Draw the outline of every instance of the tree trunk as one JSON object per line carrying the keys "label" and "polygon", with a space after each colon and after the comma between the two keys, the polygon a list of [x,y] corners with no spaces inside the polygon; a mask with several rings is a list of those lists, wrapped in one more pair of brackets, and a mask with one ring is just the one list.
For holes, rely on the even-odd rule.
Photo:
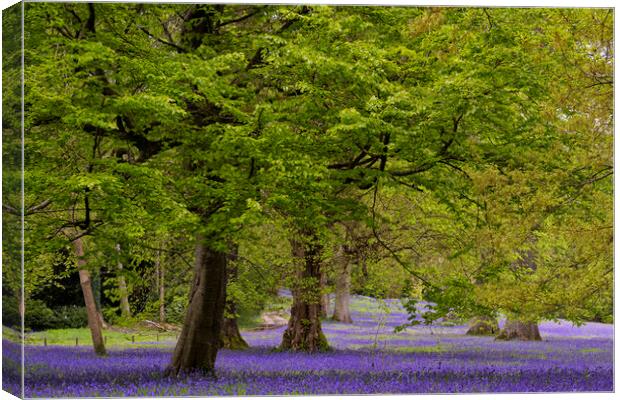
{"label": "tree trunk", "polygon": [[104,356],[106,355],[106,351],[103,338],[101,322],[99,316],[91,283],[90,272],[84,268],[86,261],[84,258],[84,251],[83,242],[81,238],[73,240],[73,245],[78,265],[80,283],[84,298],[87,315],[88,324],[91,334],[94,350],[97,355]]}
{"label": "tree trunk", "polygon": [[366,261],[366,257],[365,256],[362,256],[358,257],[358,262],[360,263],[363,275],[365,280],[368,280],[369,278],[369,274]]}
{"label": "tree trunk", "polygon": [[228,349],[236,350],[245,349],[249,347],[247,343],[243,338],[240,333],[238,326],[236,317],[232,318],[225,317],[223,322],[222,331],[222,347]]}
{"label": "tree trunk", "polygon": [[320,274],[320,304],[321,308],[320,312],[321,318],[326,318],[328,314],[329,310],[329,296],[326,291],[327,281],[327,274],[322,270]]}
{"label": "tree trunk", "polygon": [[222,327],[225,304],[226,290],[226,271],[227,257],[225,253],[213,250],[207,246],[205,239],[202,235],[197,235],[197,239],[195,255],[195,266],[193,283],[190,292],[190,297],[184,324],[173,355],[172,360],[166,371],[167,375],[175,376],[185,372],[198,371],[209,374],[213,373],[218,350],[221,346],[220,336]]}
{"label": "tree trunk", "polygon": [[515,340],[538,341],[542,340],[540,334],[537,323],[507,320],[504,327],[496,338],[498,340]]}
{"label": "tree trunk", "polygon": [[157,276],[158,285],[159,303],[159,322],[164,324],[165,320],[165,271],[163,263],[160,262],[160,252],[158,251],[156,260]]}
{"label": "tree trunk", "polygon": [[[537,323],[522,321],[508,319],[496,339],[499,340],[517,340],[540,341],[541,339]],[[537,238],[535,232],[540,228],[539,224],[536,224],[531,230],[526,239],[527,247],[517,251],[519,258],[511,264],[511,268],[526,268],[532,271],[537,271],[537,254],[534,249],[537,242]]]}
{"label": "tree trunk", "polygon": [[109,326],[105,321],[102,313],[100,309],[98,309],[97,312],[99,321],[102,328],[103,329],[108,329],[109,327]]}
{"label": "tree trunk", "polygon": [[499,333],[499,326],[496,318],[488,316],[480,316],[474,318],[470,321],[470,325],[466,335],[482,336],[489,335],[495,335]]}
{"label": "tree trunk", "polygon": [[122,317],[127,318],[131,318],[131,313],[130,306],[128,298],[128,291],[124,275],[123,274],[123,265],[121,261],[121,249],[120,244],[116,244],[116,248],[118,259],[117,265],[118,273],[118,279],[121,313]]}
{"label": "tree trunk", "polygon": [[290,317],[287,328],[284,333],[281,348],[287,350],[312,352],[328,350],[329,348],[327,341],[322,331],[320,316],[321,311],[320,298],[320,280],[321,246],[316,241],[316,237],[306,237],[307,242],[292,241],[293,256],[297,259],[302,261],[303,266],[298,272],[299,284],[292,288],[293,300]]}
{"label": "tree trunk", "polygon": [[20,326],[21,328],[21,324],[25,321],[25,310],[26,308],[24,299],[22,296],[22,292],[21,287],[16,293],[17,297],[18,313],[19,313],[20,321]]}
{"label": "tree trunk", "polygon": [[340,245],[336,255],[336,266],[337,270],[335,300],[335,307],[333,317],[334,320],[346,323],[352,323],[349,307],[350,299],[351,271],[351,266],[349,262],[349,258],[346,253],[345,245]]}
{"label": "tree trunk", "polygon": [[[236,302],[228,292],[226,299],[226,306],[221,335],[222,345],[224,348],[236,350],[248,348],[249,347],[247,343],[243,338],[240,333],[237,322],[236,309]],[[230,282],[236,281],[238,272],[235,264],[238,249],[237,246],[231,246],[230,261],[227,266],[227,281]]]}

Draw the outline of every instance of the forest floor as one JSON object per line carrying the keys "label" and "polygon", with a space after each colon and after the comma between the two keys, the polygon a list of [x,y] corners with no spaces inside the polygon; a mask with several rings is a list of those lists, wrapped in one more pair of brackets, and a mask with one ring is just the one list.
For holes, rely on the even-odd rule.
{"label": "forest floor", "polygon": [[[577,328],[566,322],[539,324],[543,342],[496,341],[493,337],[474,337],[465,335],[467,325],[414,326],[396,334],[393,328],[407,322],[407,316],[398,300],[381,301],[361,296],[352,296],[352,325],[327,320],[323,321],[323,329],[332,348],[329,352],[317,354],[288,353],[274,350],[280,343],[284,327],[266,330],[246,330],[241,333],[251,347],[241,351],[222,350],[218,356],[216,378],[193,375],[175,379],[163,377],[163,371],[170,359],[175,342],[175,333],[162,334],[155,340],[149,336],[157,333],[131,334],[107,331],[109,355],[104,358],[95,358],[84,331],[78,339],[78,347],[71,339],[72,332],[58,333],[68,345],[54,345],[53,336],[49,331],[25,346],[25,397],[48,397],[230,395],[405,393],[539,392],[613,391],[613,324],[589,323]],[[3,339],[3,390],[18,392],[19,345]],[[40,339],[46,335],[50,340],[46,347]]]}

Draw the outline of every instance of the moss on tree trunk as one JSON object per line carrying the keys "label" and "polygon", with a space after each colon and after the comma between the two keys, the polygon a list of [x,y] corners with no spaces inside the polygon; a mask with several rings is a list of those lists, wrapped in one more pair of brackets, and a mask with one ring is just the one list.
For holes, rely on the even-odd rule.
{"label": "moss on tree trunk", "polygon": [[329,346],[321,327],[320,280],[322,247],[315,236],[305,234],[302,241],[292,241],[293,253],[294,257],[300,261],[302,265],[298,273],[297,285],[292,288],[293,302],[291,309],[291,316],[283,336],[282,342],[280,347],[285,350],[313,352],[329,350]]}
{"label": "moss on tree trunk", "polygon": [[243,338],[240,333],[237,322],[237,318],[224,318],[222,329],[222,347],[228,349],[235,350],[239,350],[248,348],[249,346]]}

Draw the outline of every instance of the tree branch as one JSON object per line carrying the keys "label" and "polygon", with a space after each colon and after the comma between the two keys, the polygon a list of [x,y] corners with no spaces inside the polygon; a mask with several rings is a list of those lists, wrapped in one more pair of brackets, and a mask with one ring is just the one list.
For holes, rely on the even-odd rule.
{"label": "tree branch", "polygon": [[400,257],[383,241],[376,230],[376,202],[379,184],[379,182],[376,182],[375,185],[373,197],[372,212],[372,228],[373,234],[378,243],[388,251],[394,260],[404,268],[408,272],[412,275],[417,278],[429,287],[436,289],[440,289],[434,285],[428,280],[419,273],[410,268],[406,263],[402,261]]}
{"label": "tree branch", "polygon": [[139,26],[138,28],[143,32],[156,41],[163,44],[174,48],[180,53],[186,53],[189,51],[188,50],[176,44],[162,39],[151,34],[145,27]]}
{"label": "tree branch", "polygon": [[3,210],[13,215],[20,216],[21,216],[21,212],[19,210],[14,207],[7,204],[3,202],[2,206]]}
{"label": "tree branch", "polygon": [[[24,215],[28,215],[37,212],[41,212],[39,211],[47,207],[51,204],[52,200],[48,199],[37,205],[32,206],[28,208],[24,211]],[[13,215],[21,216],[21,211],[14,207],[4,203],[2,205],[3,210]]]}
{"label": "tree branch", "polygon": [[29,207],[25,213],[26,215],[29,214],[36,212],[45,208],[49,206],[52,202],[51,198],[46,200],[37,205]]}
{"label": "tree branch", "polygon": [[260,13],[262,10],[262,8],[260,8],[255,10],[255,11],[238,18],[230,20],[220,23],[217,25],[216,29],[221,27],[224,26],[235,23],[240,22]]}

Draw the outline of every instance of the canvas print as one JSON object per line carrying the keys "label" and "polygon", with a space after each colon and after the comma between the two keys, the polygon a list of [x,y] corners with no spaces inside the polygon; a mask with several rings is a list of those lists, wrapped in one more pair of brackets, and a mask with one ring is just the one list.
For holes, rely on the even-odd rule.
{"label": "canvas print", "polygon": [[541,8],[129,3],[25,2],[3,10],[2,390],[21,398],[383,394],[613,392],[613,117],[614,9],[597,8]]}

